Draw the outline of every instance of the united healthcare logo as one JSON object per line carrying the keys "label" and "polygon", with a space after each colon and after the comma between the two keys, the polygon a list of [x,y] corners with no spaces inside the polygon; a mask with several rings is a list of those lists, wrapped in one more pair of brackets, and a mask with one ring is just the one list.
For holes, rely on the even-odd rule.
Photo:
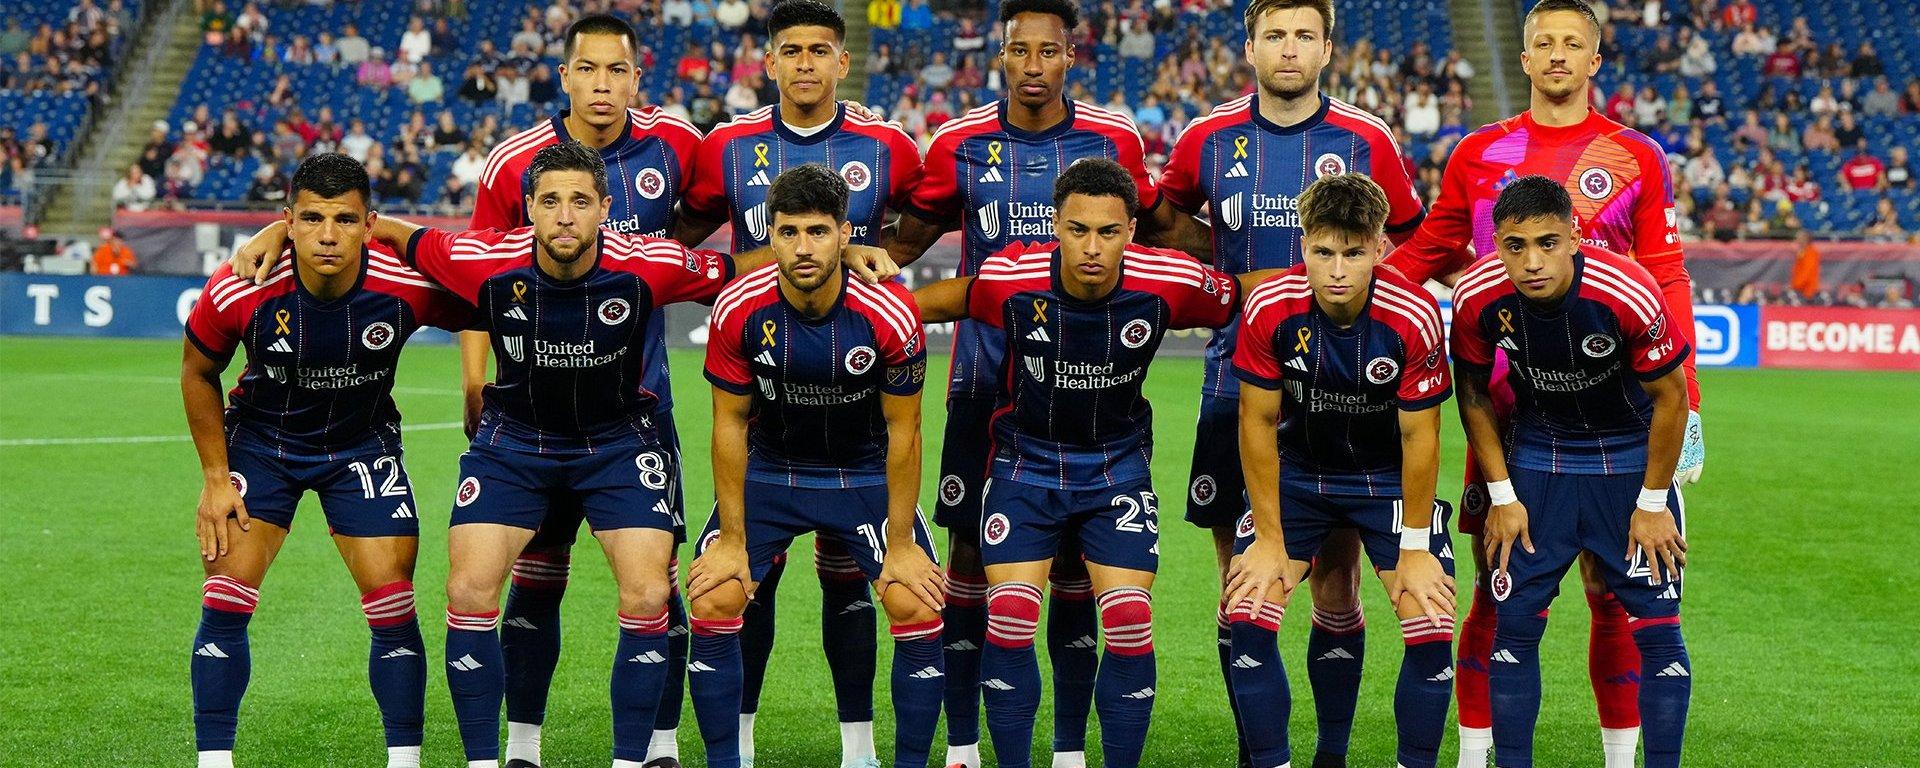
{"label": "united healthcare logo", "polygon": [[1732,367],[1756,367],[1759,363],[1759,343],[1760,320],[1758,307],[1751,305],[1695,305],[1694,338],[1697,362],[1701,366]]}

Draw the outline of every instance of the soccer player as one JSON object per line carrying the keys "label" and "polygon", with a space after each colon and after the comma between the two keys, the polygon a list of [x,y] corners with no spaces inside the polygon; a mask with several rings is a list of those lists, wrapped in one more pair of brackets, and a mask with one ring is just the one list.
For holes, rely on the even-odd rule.
{"label": "soccer player", "polygon": [[[1321,93],[1318,76],[1334,54],[1335,9],[1331,0],[1253,0],[1245,9],[1245,55],[1256,76],[1256,93],[1225,103],[1189,126],[1176,142],[1159,184],[1167,205],[1153,212],[1164,227],[1193,221],[1191,214],[1205,205],[1211,227],[1208,248],[1217,267],[1234,275],[1256,269],[1289,268],[1301,264],[1303,234],[1296,204],[1304,189],[1316,179],[1351,172],[1369,175],[1385,193],[1391,205],[1384,232],[1397,243],[1410,236],[1424,214],[1390,130],[1379,118]],[[1306,660],[1319,724],[1315,766],[1344,766],[1357,701],[1365,650],[1364,620],[1358,592],[1360,542],[1351,528],[1332,531],[1320,549],[1311,578],[1313,613]],[[1238,382],[1230,370],[1235,348],[1236,325],[1209,340],[1185,519],[1212,532],[1222,585],[1235,547],[1237,522],[1246,508],[1237,441],[1217,439],[1239,426]],[[1233,671],[1225,613],[1218,619],[1219,664],[1231,692]]]}
{"label": "soccer player", "polygon": [[[638,38],[631,25],[618,17],[598,14],[581,17],[567,29],[559,81],[569,104],[559,114],[502,142],[492,150],[479,183],[470,228],[509,231],[531,223],[525,206],[527,170],[535,154],[546,147],[574,139],[599,151],[608,171],[612,201],[607,227],[619,232],[657,237],[669,235],[675,202],[688,186],[700,135],[692,125],[652,105],[630,107],[640,79]],[[507,672],[508,768],[531,768],[541,764],[541,736],[548,691],[559,659],[561,636],[559,607],[568,582],[571,549],[584,516],[578,505],[561,498],[515,565],[500,628]],[[647,323],[646,358],[656,363],[642,372],[642,384],[658,397],[653,416],[674,480],[669,501],[677,521],[684,520],[679,447],[665,347],[665,315],[658,310]],[[688,641],[684,606],[675,581],[669,604],[670,627],[668,675],[650,749],[658,768],[678,766],[677,729],[681,712],[683,671]],[[488,378],[488,334],[478,331],[462,334],[461,355],[469,434],[476,427]]]}
{"label": "soccer player", "polygon": [[[418,544],[418,514],[403,462],[399,415],[390,396],[399,353],[415,329],[430,325],[458,331],[472,322],[472,308],[433,285],[387,253],[367,249],[367,231],[375,223],[368,176],[359,162],[329,152],[304,159],[291,180],[292,199],[278,228],[294,251],[258,285],[225,265],[216,271],[188,316],[181,381],[183,398],[204,478],[196,523],[206,572],[202,617],[190,657],[196,739],[200,768],[231,768],[239,708],[251,671],[247,627],[260,598],[259,585],[289,533],[300,497],[310,489],[319,496],[327,524],[355,583],[372,636],[367,673],[385,726],[389,768],[419,768],[424,712],[426,653],[415,611],[412,580]],[[220,374],[243,345],[248,362],[223,413]]]}
{"label": "soccer player", "polygon": [[[1678,618],[1685,556],[1684,510],[1674,479],[1688,420],[1687,380],[1682,366],[1691,351],[1650,272],[1636,261],[1582,242],[1577,210],[1560,179],[1530,174],[1505,185],[1492,212],[1498,258],[1474,264],[1456,285],[1451,351],[1460,376],[1460,411],[1490,499],[1482,554],[1494,568],[1487,589],[1497,612],[1489,685],[1495,758],[1502,767],[1529,768],[1541,689],[1538,652],[1548,608],[1567,569],[1583,551],[1605,587],[1624,605],[1639,659],[1638,711],[1644,724],[1646,767],[1679,766],[1692,676]],[[1491,376],[1501,349],[1515,401],[1505,443],[1492,405]]]}
{"label": "soccer player", "polygon": [[1254,767],[1288,765],[1289,683],[1274,639],[1294,584],[1318,563],[1321,547],[1335,529],[1355,528],[1400,617],[1405,649],[1395,697],[1395,718],[1399,732],[1398,764],[1404,768],[1434,768],[1450,702],[1454,611],[1452,556],[1444,523],[1451,508],[1433,498],[1438,468],[1439,406],[1451,393],[1440,313],[1435,299],[1425,289],[1389,270],[1375,270],[1391,206],[1383,190],[1364,174],[1348,173],[1318,179],[1298,197],[1305,261],[1249,290],[1236,341],[1232,373],[1241,380],[1239,434],[1249,507],[1237,526],[1236,553],[1222,610],[1230,619],[1233,688]]}
{"label": "soccer player", "polygon": [[[1693,330],[1691,287],[1674,221],[1672,179],[1660,144],[1591,110],[1587,96],[1592,76],[1600,68],[1598,20],[1581,0],[1541,0],[1525,17],[1521,63],[1532,84],[1529,111],[1483,128],[1461,140],[1449,159],[1438,201],[1413,239],[1390,254],[1386,263],[1418,282],[1449,278],[1497,247],[1490,212],[1500,191],[1521,175],[1541,174],[1561,181],[1573,200],[1582,242],[1632,257],[1652,274],[1675,317],[1675,332],[1690,340]],[[1597,562],[1582,560],[1581,572],[1592,615],[1589,673],[1598,706],[1606,768],[1631,768],[1639,732],[1634,671],[1640,666],[1622,602],[1607,591]],[[1455,685],[1460,707],[1461,768],[1484,768],[1491,739],[1486,683],[1496,614],[1489,594],[1486,563],[1477,559],[1473,604],[1462,626]],[[1688,439],[1679,470],[1683,484],[1697,480],[1705,453],[1699,430],[1699,394],[1691,357],[1686,363],[1690,407]],[[1461,530],[1479,536],[1487,507],[1485,489],[1470,452],[1468,484],[1461,503]],[[1501,366],[1495,366],[1494,389],[1496,416],[1503,418],[1512,395]]]}
{"label": "soccer player", "polygon": [[[681,203],[674,237],[690,245],[702,242],[722,224],[730,221],[735,252],[766,246],[772,235],[768,201],[772,181],[788,169],[808,163],[821,164],[841,174],[849,191],[848,215],[854,244],[879,245],[888,210],[902,210],[921,171],[918,145],[896,125],[875,119],[857,106],[837,102],[833,94],[850,69],[850,55],[844,46],[845,22],[836,10],[815,0],[788,0],[775,6],[768,19],[767,74],[779,86],[780,102],[720,125],[700,145],[695,174]],[[842,738],[842,765],[857,766],[876,759],[873,732],[873,685],[876,672],[875,609],[867,582],[852,553],[831,537],[818,537],[815,562],[822,593],[822,646],[832,675]],[[758,582],[741,635],[746,664],[741,727],[743,756],[753,757],[752,729],[775,631],[775,594],[785,567],[783,554]]]}
{"label": "soccer player", "polygon": [[[871,287],[847,275],[840,255],[855,231],[847,216],[849,186],[835,169],[811,164],[792,167],[775,178],[765,200],[777,264],[744,275],[721,294],[711,319],[706,374],[714,389],[713,466],[718,505],[699,541],[700,554],[690,570],[693,641],[689,681],[711,768],[743,766],[739,736],[743,669],[739,634],[749,596],[796,535],[811,532],[835,540],[883,599],[896,640],[891,687],[896,718],[895,767],[926,767],[944,690],[940,643],[942,577],[917,506],[920,466],[919,399],[925,376],[925,352],[918,313],[908,289],[895,282]],[[878,758],[868,754],[850,764],[878,768]]]}
{"label": "soccer player", "polygon": [[[999,8],[1004,37],[998,61],[1011,95],[947,122],[934,135],[922,177],[887,246],[895,262],[905,265],[920,257],[943,235],[958,228],[964,234],[959,275],[976,275],[985,259],[1013,243],[1050,240],[1055,212],[1051,194],[1054,177],[1076,161],[1095,157],[1117,161],[1131,173],[1143,211],[1155,207],[1159,193],[1144,166],[1142,140],[1130,118],[1064,97],[1066,77],[1075,57],[1070,37],[1080,18],[1071,0],[1006,0]],[[978,525],[992,447],[987,424],[995,409],[1003,368],[1001,331],[987,324],[962,319],[955,332],[935,522],[950,531],[946,625],[948,765],[979,768],[980,657],[987,629],[986,586],[981,564]],[[1047,643],[1054,671],[1054,768],[1083,768],[1086,725],[1098,662],[1094,594],[1079,555],[1070,549],[1054,560]],[[1143,221],[1142,236],[1161,237]]]}
{"label": "soccer player", "polygon": [[1156,686],[1149,593],[1158,563],[1157,503],[1148,469],[1151,450],[1151,409],[1141,393],[1148,366],[1167,330],[1220,327],[1234,318],[1240,292],[1233,277],[1200,265],[1183,253],[1132,247],[1139,204],[1137,176],[1113,160],[1090,159],[1068,166],[1054,183],[1054,241],[1013,245],[984,263],[977,274],[944,280],[916,291],[926,322],[948,322],[967,317],[1002,331],[996,356],[1008,363],[991,426],[994,451],[983,507],[981,554],[989,581],[987,647],[980,666],[988,724],[1002,768],[1027,768],[1041,687],[1033,643],[1041,606],[1040,581],[1047,577],[1063,538],[1078,542],[1096,592],[1106,649],[1094,684],[1106,767],[1131,768],[1140,764]]}

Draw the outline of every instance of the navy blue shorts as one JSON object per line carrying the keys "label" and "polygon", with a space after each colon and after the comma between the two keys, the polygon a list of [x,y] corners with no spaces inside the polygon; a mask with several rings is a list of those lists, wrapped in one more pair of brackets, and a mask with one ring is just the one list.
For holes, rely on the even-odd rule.
{"label": "navy blue shorts", "polygon": [[994,409],[994,401],[977,398],[954,398],[947,401],[948,412],[943,440],[934,520],[936,524],[977,541],[981,508],[991,455],[993,450],[989,425]]}
{"label": "navy blue shorts", "polygon": [[[1328,535],[1337,528],[1355,528],[1376,572],[1394,570],[1398,563],[1400,534],[1403,528],[1402,500],[1398,498],[1319,494],[1291,483],[1283,483],[1281,490],[1282,527],[1287,552],[1290,559],[1311,562],[1318,556]],[[1454,561],[1447,527],[1452,514],[1451,504],[1435,499],[1429,550],[1438,559],[1449,576],[1453,573]],[[1243,553],[1254,540],[1254,526],[1250,512],[1245,512],[1236,528],[1235,555]]]}
{"label": "navy blue shorts", "polygon": [[[795,536],[813,532],[842,545],[870,582],[879,578],[883,559],[890,542],[886,541],[888,492],[885,485],[838,489],[800,488],[748,480],[744,487],[746,544],[753,581],[762,581],[778,557],[786,552]],[[926,523],[916,510],[914,540],[932,559],[938,561]],[[696,544],[696,557],[719,537],[719,517],[712,514]]]}
{"label": "navy blue shorts", "polygon": [[674,531],[676,519],[670,504],[674,484],[670,460],[664,448],[636,442],[607,448],[595,454],[544,455],[476,444],[460,457],[460,479],[450,524],[493,523],[533,530],[540,529],[555,502],[571,502],[594,531],[628,528],[649,528]]}
{"label": "navy blue shorts", "polygon": [[1244,478],[1240,461],[1238,435],[1238,399],[1203,396],[1197,424],[1189,480],[1185,519],[1196,526],[1211,529],[1234,524],[1246,509]]}
{"label": "navy blue shorts", "polygon": [[383,454],[377,452],[332,457],[279,456],[230,441],[228,452],[231,482],[242,497],[250,517],[290,530],[300,498],[309,489],[318,495],[329,529],[334,534],[353,537],[419,536],[419,524],[411,484],[399,453]]}
{"label": "navy blue shorts", "polygon": [[983,559],[986,566],[1053,559],[1062,549],[1062,537],[1076,542],[1087,561],[1105,566],[1156,572],[1159,559],[1157,501],[1148,477],[1120,483],[1103,490],[1063,491],[997,478],[987,484],[984,515],[980,523]]}
{"label": "navy blue shorts", "polygon": [[[1531,555],[1517,545],[1512,552],[1507,573],[1494,572],[1489,582],[1499,615],[1535,615],[1547,608],[1558,594],[1562,579],[1582,550],[1593,552],[1604,582],[1613,591],[1631,616],[1644,619],[1678,616],[1682,586],[1679,580],[1652,584],[1648,558],[1638,552],[1632,561],[1627,560],[1630,521],[1645,475],[1639,472],[1611,475],[1559,474],[1516,468],[1510,474],[1517,496],[1528,512],[1529,535],[1536,551]],[[1677,490],[1669,490],[1668,506],[1682,535],[1686,535],[1684,506]]]}
{"label": "navy blue shorts", "polygon": [[[574,494],[562,492],[554,496],[547,516],[539,525],[534,537],[526,547],[530,550],[562,550],[570,548],[575,542],[581,524],[585,519],[584,512]],[[669,460],[666,471],[670,478],[669,505],[673,513],[676,544],[686,541],[682,468],[679,441],[671,409],[656,410],[652,420]]]}

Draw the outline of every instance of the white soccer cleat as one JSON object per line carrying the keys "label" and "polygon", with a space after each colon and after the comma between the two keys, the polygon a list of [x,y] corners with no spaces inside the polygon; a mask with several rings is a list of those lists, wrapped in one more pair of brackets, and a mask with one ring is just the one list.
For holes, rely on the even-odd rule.
{"label": "white soccer cleat", "polygon": [[863,757],[851,761],[843,762],[841,768],[883,768],[877,757]]}

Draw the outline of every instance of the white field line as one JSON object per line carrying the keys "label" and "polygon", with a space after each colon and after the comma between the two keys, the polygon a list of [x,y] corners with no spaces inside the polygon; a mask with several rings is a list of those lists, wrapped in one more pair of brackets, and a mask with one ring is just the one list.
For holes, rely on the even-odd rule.
{"label": "white field line", "polygon": [[[191,435],[158,435],[154,436],[114,436],[92,437],[0,439],[0,448],[11,447],[64,446],[75,445],[105,445],[151,443],[191,442]],[[404,432],[458,429],[464,427],[462,422],[441,422],[423,424],[403,425]]]}

